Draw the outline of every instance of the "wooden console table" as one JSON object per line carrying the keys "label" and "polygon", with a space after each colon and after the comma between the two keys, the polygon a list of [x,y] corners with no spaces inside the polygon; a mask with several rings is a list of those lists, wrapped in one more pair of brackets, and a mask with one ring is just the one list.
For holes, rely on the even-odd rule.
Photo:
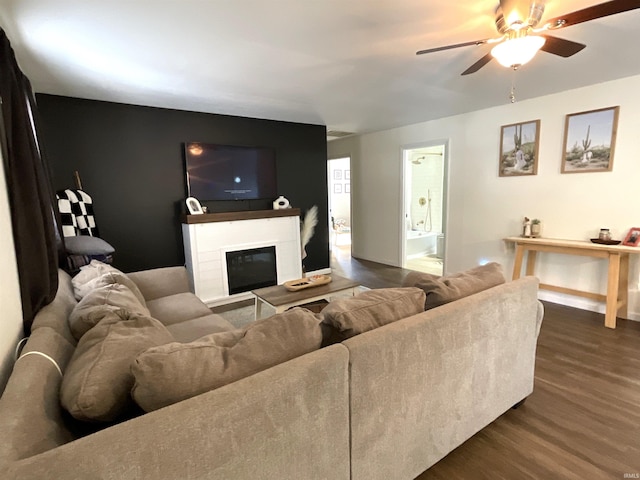
{"label": "wooden console table", "polygon": [[627,317],[629,261],[630,254],[640,254],[640,248],[617,245],[610,245],[596,244],[589,241],[567,240],[544,238],[515,237],[506,237],[505,241],[515,243],[516,247],[513,275],[514,280],[520,278],[524,255],[527,251],[526,275],[534,275],[537,252],[543,252],[587,256],[608,259],[607,293],[605,295],[541,283],[539,288],[566,294],[574,295],[605,302],[606,303],[605,326],[612,329],[616,327],[616,319],[618,315],[623,318]]}

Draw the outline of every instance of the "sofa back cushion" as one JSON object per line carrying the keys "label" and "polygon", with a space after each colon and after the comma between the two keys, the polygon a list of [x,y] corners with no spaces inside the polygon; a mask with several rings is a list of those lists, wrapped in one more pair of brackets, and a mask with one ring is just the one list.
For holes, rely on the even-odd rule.
{"label": "sofa back cushion", "polygon": [[326,345],[339,342],[356,335],[416,314],[423,311],[425,296],[424,292],[417,288],[386,288],[369,290],[352,297],[347,297],[334,300],[322,310],[320,316],[322,320],[324,340],[322,345]]}
{"label": "sofa back cushion", "polygon": [[295,308],[289,311],[255,322],[242,329],[209,335],[190,343],[173,343],[149,349],[138,356],[132,366],[135,383],[132,392],[133,399],[146,411],[152,411],[236,381],[319,348],[323,339],[318,320],[313,313],[301,308]]}
{"label": "sofa back cushion", "polygon": [[151,347],[172,342],[174,338],[159,321],[152,318],[135,314],[127,315],[123,318],[115,312],[107,311],[102,320],[82,336],[66,370],[62,382],[60,396],[62,405],[75,419],[93,421],[114,421],[127,412],[133,404],[130,393],[133,383],[133,377],[130,371],[131,364],[137,355]]}
{"label": "sofa back cushion", "polygon": [[146,301],[156,299],[190,291],[190,287],[189,278],[187,270],[184,266],[176,266],[172,267],[166,267],[156,268],[149,270],[127,273],[127,276],[138,285]]}
{"label": "sofa back cushion", "polygon": [[109,310],[119,310],[123,309],[130,313],[145,316],[150,316],[149,310],[142,304],[131,290],[122,284],[115,283],[98,288],[88,293],[74,308],[69,317],[69,324],[71,331],[75,338],[79,340],[85,333],[99,322]]}
{"label": "sofa back cushion", "polygon": [[418,272],[411,272],[405,278],[402,285],[420,288],[425,292],[426,296],[424,307],[425,311],[504,283],[505,279],[502,266],[494,261],[485,265],[479,266],[466,271],[450,275],[439,277],[430,274]]}

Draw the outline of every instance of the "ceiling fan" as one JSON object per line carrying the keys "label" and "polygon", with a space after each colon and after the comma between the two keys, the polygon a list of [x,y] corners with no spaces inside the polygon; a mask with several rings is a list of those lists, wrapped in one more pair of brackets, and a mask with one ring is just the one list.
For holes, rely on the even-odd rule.
{"label": "ceiling fan", "polygon": [[461,74],[468,75],[476,72],[495,58],[504,66],[516,69],[531,60],[539,50],[566,58],[571,56],[584,49],[587,45],[545,34],[548,32],[611,15],[640,8],[640,0],[612,0],[548,20],[537,29],[544,12],[545,4],[544,0],[501,0],[496,12],[495,25],[501,37],[466,42],[417,51],[415,55],[419,55],[473,45],[496,44],[493,49]]}

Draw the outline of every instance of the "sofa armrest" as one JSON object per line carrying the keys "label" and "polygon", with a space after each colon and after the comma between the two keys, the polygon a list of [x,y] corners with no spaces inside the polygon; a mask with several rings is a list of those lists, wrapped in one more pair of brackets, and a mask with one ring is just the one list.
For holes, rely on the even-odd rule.
{"label": "sofa armrest", "polygon": [[334,345],[297,358],[220,388],[117,425],[37,455],[0,467],[0,478],[25,480],[94,478],[126,480],[191,480],[207,478],[212,480],[296,479],[323,478],[341,480],[349,480],[348,353],[343,345]]}
{"label": "sofa armrest", "polygon": [[126,274],[138,287],[146,300],[151,300],[176,294],[190,291],[187,269],[181,265],[175,267],[165,267],[130,273]]}
{"label": "sofa armrest", "polygon": [[348,339],[342,343],[349,349],[350,363],[352,480],[369,480],[395,478],[414,478],[531,393],[533,389],[536,346],[541,312],[537,298],[538,280],[533,277],[525,277],[469,296]]}

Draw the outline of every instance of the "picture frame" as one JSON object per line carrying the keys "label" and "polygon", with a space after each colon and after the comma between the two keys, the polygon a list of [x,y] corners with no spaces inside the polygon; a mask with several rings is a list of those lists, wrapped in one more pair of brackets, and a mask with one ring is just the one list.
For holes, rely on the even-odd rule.
{"label": "picture frame", "polygon": [[346,169],[344,172],[344,179],[346,180],[350,180],[350,169]]}
{"label": "picture frame", "polygon": [[617,126],[619,114],[619,106],[599,109],[565,115],[565,124],[561,173],[607,172],[612,170],[617,132]]}
{"label": "picture frame", "polygon": [[501,126],[500,145],[499,170],[499,176],[504,177],[537,175],[540,129],[540,119]]}
{"label": "picture frame", "polygon": [[343,192],[342,185],[343,184],[336,183],[338,184],[334,184],[333,192],[337,194],[341,194]]}
{"label": "picture frame", "polygon": [[204,212],[200,203],[195,197],[188,197],[185,201],[188,210],[191,215],[203,214]]}
{"label": "picture frame", "polygon": [[333,179],[336,180],[342,180],[343,174],[342,175],[342,170],[336,169],[338,170],[334,170],[333,175]]}
{"label": "picture frame", "polygon": [[623,245],[637,247],[640,243],[640,227],[632,227],[627,234],[625,238],[622,243]]}
{"label": "picture frame", "polygon": [[345,193],[350,193],[350,183],[345,183],[344,190]]}

